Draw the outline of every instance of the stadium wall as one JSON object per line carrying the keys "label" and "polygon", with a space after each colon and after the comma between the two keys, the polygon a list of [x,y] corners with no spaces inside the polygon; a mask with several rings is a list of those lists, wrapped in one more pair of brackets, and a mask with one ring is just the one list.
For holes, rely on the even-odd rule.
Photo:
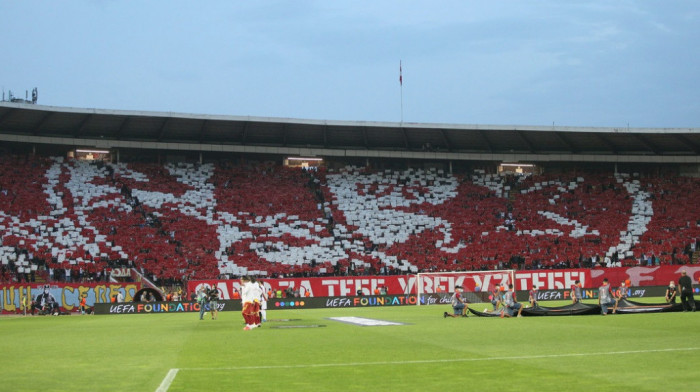
{"label": "stadium wall", "polygon": [[[301,298],[274,298],[269,301],[271,309],[281,309],[293,307],[338,307],[416,305],[416,275],[393,275],[389,276],[358,276],[264,279],[265,289],[275,291],[299,288]],[[595,289],[601,285],[604,278],[608,278],[614,288],[624,281],[630,280],[630,297],[663,296],[665,288],[670,281],[677,281],[681,271],[685,270],[695,283],[700,277],[700,265],[667,265],[651,267],[629,267],[589,269],[535,270],[516,271],[516,288],[522,301],[527,297],[527,291],[534,285],[539,286],[539,300],[567,300],[569,289],[577,279],[582,281],[586,298],[596,298],[597,293]],[[87,294],[87,305],[91,307],[112,306],[109,299],[118,293],[124,294],[125,303],[131,302],[140,285],[136,283],[54,283],[49,285],[49,291],[64,312],[77,312],[81,294]],[[453,273],[428,277],[424,292],[429,295],[423,299],[428,304],[444,304],[456,285],[463,285],[467,291],[479,292],[485,300],[494,283],[476,281]],[[14,314],[22,312],[22,297],[29,293],[32,299],[43,292],[45,284],[36,283],[28,284],[16,283],[0,285],[2,292],[0,303],[2,314]],[[224,304],[233,298],[233,290],[240,290],[240,283],[236,280],[201,280],[188,282],[187,290],[190,294],[203,286],[217,286]],[[128,311],[123,309],[115,313],[135,313],[193,311],[200,311],[194,302],[169,309],[153,308]],[[233,299],[225,310],[240,310],[240,301]],[[389,295],[374,296],[375,290],[386,287]],[[107,310],[102,313],[114,313]]]}

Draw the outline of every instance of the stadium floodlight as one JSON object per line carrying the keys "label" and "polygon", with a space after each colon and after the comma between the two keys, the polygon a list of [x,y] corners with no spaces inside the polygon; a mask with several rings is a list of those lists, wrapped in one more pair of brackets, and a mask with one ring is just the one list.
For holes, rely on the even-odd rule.
{"label": "stadium floodlight", "polygon": [[313,158],[295,157],[288,157],[287,159],[291,161],[315,161],[319,162],[324,160],[321,158]]}
{"label": "stadium floodlight", "polygon": [[88,149],[76,149],[76,152],[81,153],[90,153],[103,154],[107,154],[111,151],[107,150]]}

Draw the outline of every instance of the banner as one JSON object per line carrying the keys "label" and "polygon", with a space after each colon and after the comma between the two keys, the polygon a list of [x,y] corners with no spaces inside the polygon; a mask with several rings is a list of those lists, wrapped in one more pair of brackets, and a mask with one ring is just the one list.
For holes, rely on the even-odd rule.
{"label": "banner", "polygon": [[[626,289],[628,298],[659,297],[665,297],[667,286],[643,286],[641,287],[634,287]],[[539,301],[560,300],[571,301],[571,289],[566,289],[564,290],[538,290],[537,299]],[[598,289],[595,288],[582,289],[582,299],[598,299]],[[517,291],[517,297],[520,302],[528,303],[529,291]]]}
{"label": "banner", "polygon": [[[400,294],[415,293],[415,285],[416,277],[412,275],[400,275],[396,276],[373,276],[339,277],[296,278],[274,279],[262,279],[266,291],[272,291],[276,298],[278,290],[285,298],[290,296],[285,294],[290,290],[298,293],[299,298],[314,297],[340,297],[355,296],[359,292],[364,296],[374,295],[375,291],[385,287],[388,293],[395,295]],[[236,280],[200,280],[198,281],[189,281],[187,287],[188,293],[194,293],[201,287],[207,287],[216,286],[219,290],[221,299],[233,299],[235,291],[240,293],[240,282]]]}
{"label": "banner", "polygon": [[[199,303],[190,301],[184,301],[182,302],[139,302],[117,303],[104,303],[96,304],[94,310],[96,314],[144,314],[175,313],[199,312],[201,308]],[[232,301],[219,301],[217,311],[241,311],[241,301],[230,300]]]}
{"label": "banner", "polygon": [[[419,299],[416,295],[405,295],[330,297],[286,298],[273,299],[267,302],[267,310],[282,310],[332,308],[357,308],[407,306],[416,306]],[[140,302],[118,303],[97,303],[94,308],[95,314],[102,315],[135,314],[190,313],[200,312],[200,303],[189,301],[183,302]],[[437,305],[447,307],[451,307],[451,295],[447,293],[439,294],[425,294],[420,297],[421,305]],[[627,290],[629,297],[658,297],[665,295],[665,287],[654,286]],[[538,293],[538,301],[555,300],[570,300],[569,290],[543,290]],[[240,312],[242,308],[241,300],[219,300],[218,305],[218,311],[229,311]],[[488,293],[468,293],[466,298],[469,303],[489,303]],[[596,299],[598,293],[596,289],[583,290],[583,299]],[[520,302],[527,304],[528,292],[520,291],[516,295]],[[487,305],[486,310],[490,309],[491,305]]]}
{"label": "banner", "polygon": [[80,297],[84,294],[86,295],[86,304],[91,307],[98,303],[108,303],[115,294],[122,293],[125,302],[131,301],[141,285],[134,283],[96,283],[57,283],[47,284],[41,283],[19,284],[4,284],[0,285],[1,294],[0,305],[3,314],[23,313],[22,298],[29,296],[27,314],[31,310],[31,300],[48,290],[48,294],[53,297],[62,312],[79,312]]}
{"label": "banner", "polygon": [[[417,297],[413,295],[393,295],[383,296],[326,297],[275,299],[268,301],[267,310],[326,308],[378,307],[384,307],[416,305]],[[105,303],[95,304],[95,314],[148,314],[173,313],[200,312],[200,303],[189,301],[182,302],[153,302]],[[242,311],[242,305],[240,300],[219,300],[218,305],[218,311]],[[441,299],[434,295],[431,301],[430,296],[425,296],[423,300],[438,303]]]}
{"label": "banner", "polygon": [[[629,280],[631,287],[656,286],[667,286],[670,281],[677,282],[681,272],[685,270],[695,283],[700,277],[700,265],[667,265],[652,267],[627,267],[584,269],[532,270],[516,271],[515,286],[517,290],[529,290],[534,284],[541,290],[559,290],[571,288],[576,280],[580,280],[584,288],[596,288],[602,285],[603,278],[607,278],[613,287],[617,287],[621,282]],[[417,279],[415,275],[392,275],[388,276],[359,276],[262,279],[267,291],[286,293],[289,289],[298,293],[299,297],[336,297],[355,296],[359,292],[364,296],[375,295],[375,290],[385,288],[388,295],[417,294],[416,285]],[[452,292],[456,285],[462,285],[466,291],[487,291],[503,279],[496,272],[492,278],[487,280],[482,277],[478,279],[465,275],[445,273],[444,275],[425,276],[424,294]],[[201,286],[216,286],[219,290],[222,299],[232,299],[235,291],[240,292],[240,282],[236,280],[201,280],[188,282],[187,288],[189,293],[195,292]]]}
{"label": "banner", "polygon": [[584,269],[545,270],[531,271],[516,271],[516,289],[521,290],[529,290],[534,284],[540,289],[550,290],[563,289],[569,289],[577,279],[581,281],[583,288],[596,288],[602,285],[604,277],[608,279],[612,287],[618,287],[620,283],[629,280],[630,287],[657,286],[668,286],[670,281],[678,282],[682,270],[686,272],[696,284],[700,275],[700,265],[665,265],[652,267],[627,267]]}
{"label": "banner", "polygon": [[116,278],[120,278],[131,277],[131,269],[129,268],[115,268],[110,271],[111,276]]}

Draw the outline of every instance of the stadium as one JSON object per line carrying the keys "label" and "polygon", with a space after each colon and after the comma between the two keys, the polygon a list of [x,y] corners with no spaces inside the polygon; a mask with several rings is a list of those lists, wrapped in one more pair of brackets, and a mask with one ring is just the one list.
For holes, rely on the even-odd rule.
{"label": "stadium", "polygon": [[[569,390],[652,390],[697,387],[697,316],[688,312],[665,312],[650,305],[663,303],[668,284],[686,271],[697,289],[700,276],[697,241],[700,236],[700,129],[501,126],[308,120],[51,107],[28,102],[0,103],[0,249],[4,338],[5,370],[19,364],[22,370],[2,373],[11,390],[281,390],[433,390],[454,387],[519,390],[561,390],[564,382]],[[491,309],[489,294],[501,284],[514,284],[517,300],[527,306],[529,289],[537,285],[540,306],[568,306],[575,281],[583,283],[582,303],[594,306],[604,277],[615,287],[627,281],[630,314],[616,316],[527,317],[509,321],[473,316]],[[242,331],[240,276],[258,277],[269,294],[267,322],[255,331]],[[216,288],[222,301],[219,320],[198,320],[199,305],[192,296],[202,287]],[[463,286],[472,318],[444,320],[455,287]],[[23,316],[43,309],[30,301],[47,292],[56,305],[48,313],[74,317]],[[54,358],[49,368],[29,369],[47,357]],[[95,316],[80,315],[82,297]]]}

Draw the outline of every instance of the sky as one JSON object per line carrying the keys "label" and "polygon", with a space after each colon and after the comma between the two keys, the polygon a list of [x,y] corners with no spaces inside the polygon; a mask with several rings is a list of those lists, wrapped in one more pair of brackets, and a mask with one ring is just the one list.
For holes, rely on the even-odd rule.
{"label": "sky", "polygon": [[[312,1],[204,1],[154,0],[145,2],[105,0],[55,2],[0,0],[0,83],[4,91],[24,98],[24,91],[38,87],[39,104],[50,106],[324,120],[506,125],[681,128],[700,128],[700,1],[680,0],[671,2],[615,0],[391,1],[330,0]],[[400,63],[403,83],[399,83]]]}

